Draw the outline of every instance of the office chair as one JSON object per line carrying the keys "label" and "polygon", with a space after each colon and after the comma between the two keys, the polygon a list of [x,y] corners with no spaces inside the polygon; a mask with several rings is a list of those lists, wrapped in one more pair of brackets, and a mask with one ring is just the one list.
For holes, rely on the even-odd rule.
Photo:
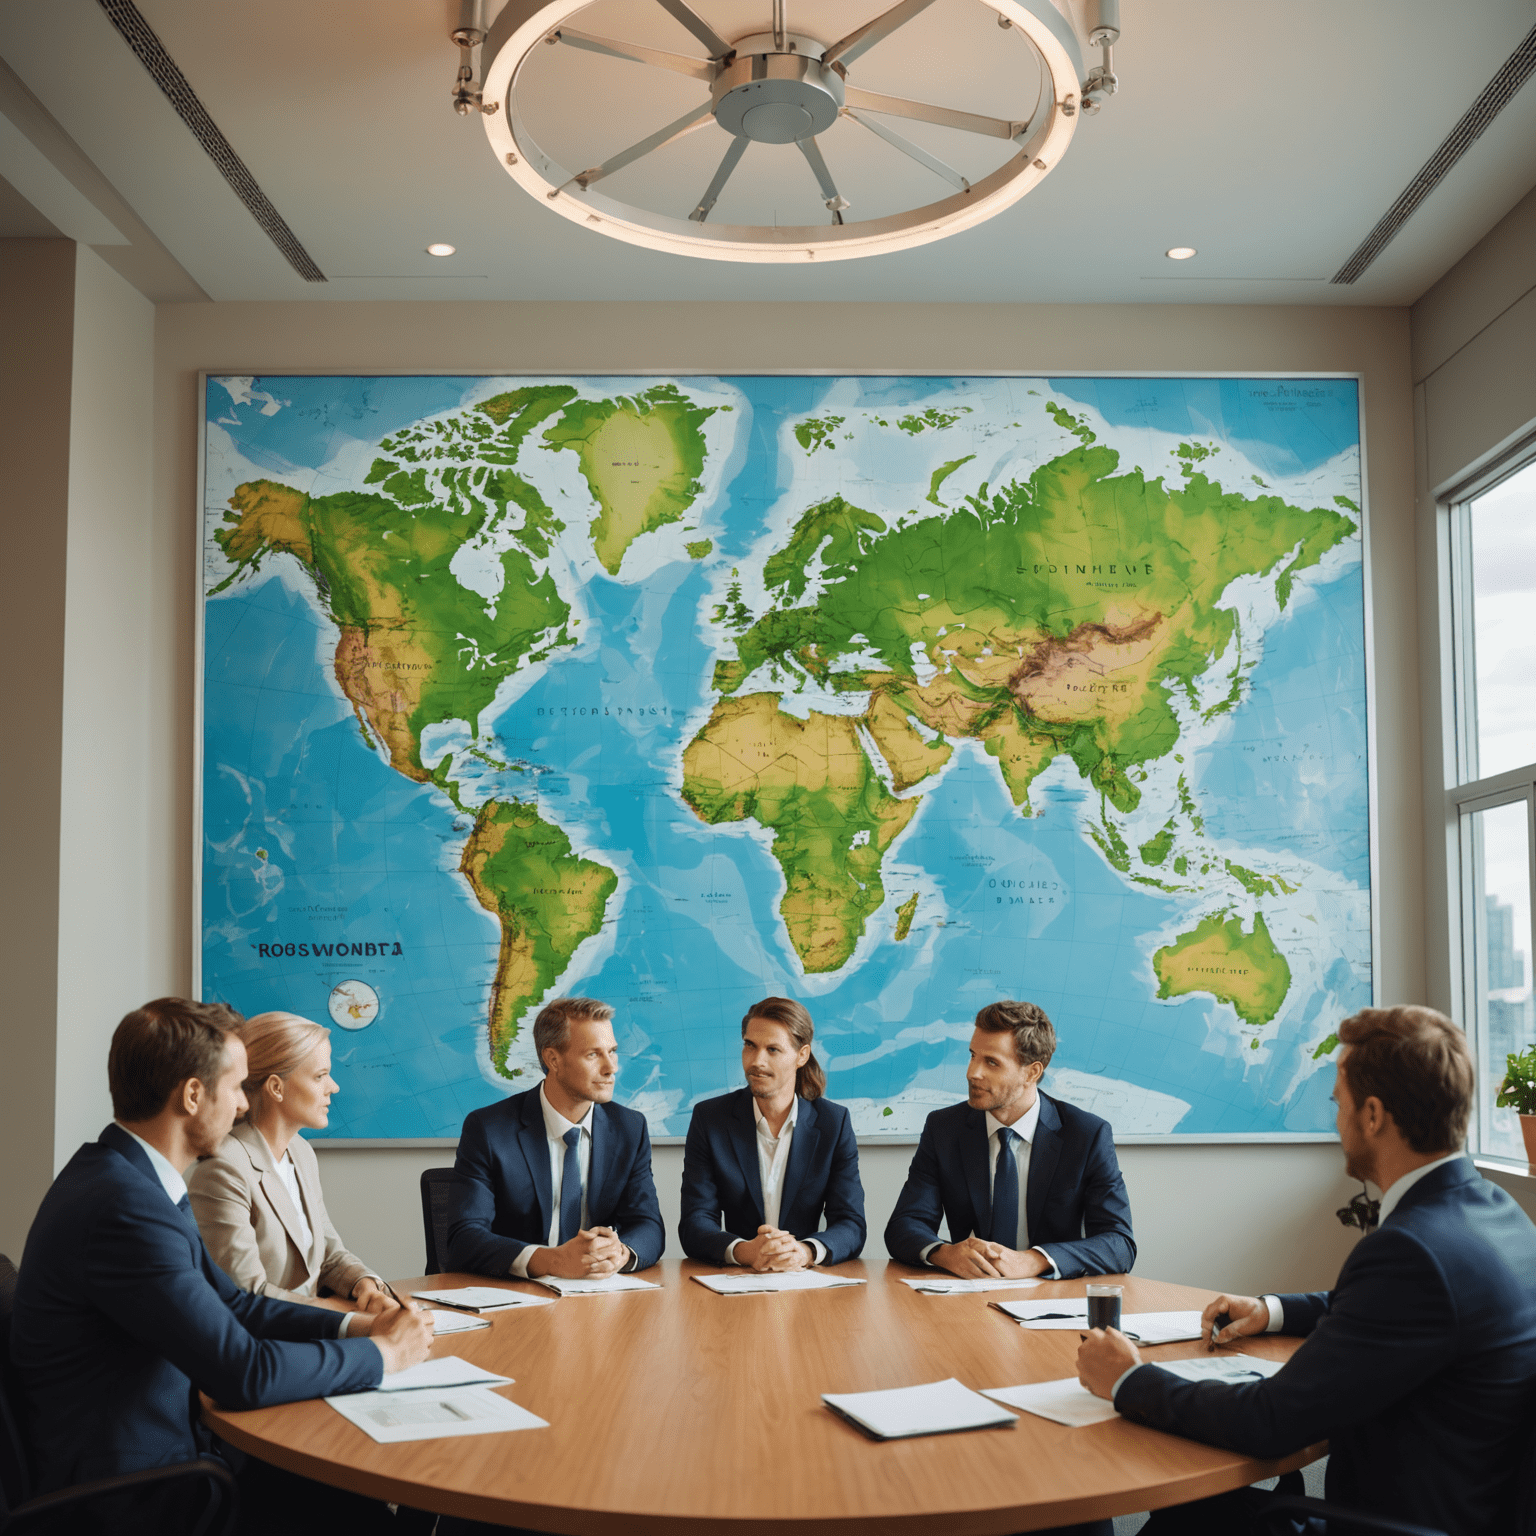
{"label": "office chair", "polygon": [[444,1259],[447,1249],[447,1229],[454,1212],[453,1192],[464,1181],[454,1168],[435,1168],[422,1171],[420,1183],[426,1258],[425,1275],[445,1273]]}
{"label": "office chair", "polygon": [[[205,1502],[186,1536],[230,1536],[239,1514],[238,1488],[228,1467],[220,1461],[207,1458],[97,1479],[37,1497],[32,1494],[32,1467],[20,1432],[19,1393],[10,1355],[10,1332],[19,1272],[7,1257],[0,1253],[0,1536],[18,1536],[35,1529],[73,1528],[70,1518],[88,1513],[94,1502],[177,1485],[206,1484]],[[148,1498],[141,1507],[147,1520],[155,1508]],[[156,1520],[157,1529],[166,1529],[162,1521]]]}
{"label": "office chair", "polygon": [[1297,1496],[1276,1498],[1266,1506],[1261,1517],[1261,1526],[1267,1536],[1295,1536],[1298,1522],[1304,1522],[1310,1518],[1324,1520],[1326,1536],[1445,1536],[1443,1530],[1344,1509],[1321,1499]]}

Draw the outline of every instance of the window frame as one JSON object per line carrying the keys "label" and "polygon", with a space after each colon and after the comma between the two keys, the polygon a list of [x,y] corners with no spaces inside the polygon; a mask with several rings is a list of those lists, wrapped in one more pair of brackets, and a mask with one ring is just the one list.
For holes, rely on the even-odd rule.
{"label": "window frame", "polygon": [[1438,499],[1447,630],[1443,651],[1445,695],[1442,701],[1449,738],[1444,743],[1441,783],[1447,843],[1446,876],[1448,954],[1455,1012],[1467,1028],[1477,1065],[1479,1092],[1469,1132],[1470,1149],[1479,1161],[1525,1174],[1527,1163],[1488,1150],[1492,1102],[1491,1086],[1501,1069],[1488,1060],[1490,1043],[1478,997],[1486,997],[1486,958],[1478,941],[1481,924],[1476,908],[1483,884],[1471,830],[1474,815],[1523,801],[1526,807],[1527,867],[1532,900],[1530,930],[1524,937],[1532,982],[1536,985],[1536,761],[1486,776],[1478,776],[1475,615],[1473,593],[1471,522],[1473,502],[1525,471],[1536,475],[1536,437],[1527,437],[1488,466]]}

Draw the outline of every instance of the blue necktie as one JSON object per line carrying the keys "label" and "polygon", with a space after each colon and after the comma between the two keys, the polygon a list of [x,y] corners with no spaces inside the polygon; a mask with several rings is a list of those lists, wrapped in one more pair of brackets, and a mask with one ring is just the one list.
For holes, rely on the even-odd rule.
{"label": "blue necktie", "polygon": [[581,1229],[582,1185],[577,1150],[581,1133],[579,1128],[572,1128],[563,1134],[566,1150],[563,1163],[561,1192],[559,1241],[562,1245],[577,1236]]}
{"label": "blue necktie", "polygon": [[997,1133],[998,1151],[993,1184],[991,1240],[1012,1249],[1016,1247],[1018,1240],[1019,1198],[1017,1165],[1011,1147],[1016,1134],[1003,1126]]}

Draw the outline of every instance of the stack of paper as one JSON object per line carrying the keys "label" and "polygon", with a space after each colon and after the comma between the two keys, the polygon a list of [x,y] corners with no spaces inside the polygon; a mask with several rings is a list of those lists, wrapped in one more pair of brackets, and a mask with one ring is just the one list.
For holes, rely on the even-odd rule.
{"label": "stack of paper", "polygon": [[619,1292],[660,1290],[660,1286],[639,1279],[631,1275],[614,1275],[593,1279],[570,1279],[552,1276],[536,1276],[536,1283],[554,1290],[562,1297],[606,1294]]}
{"label": "stack of paper", "polygon": [[[1129,1313],[1122,1317],[1120,1330],[1129,1338],[1148,1346],[1201,1338],[1200,1312],[1184,1311]],[[1088,1326],[1087,1301],[1062,1299],[1053,1301],[995,1302],[991,1305],[1030,1329],[1087,1331]]]}
{"label": "stack of paper", "polygon": [[481,1386],[397,1392],[374,1391],[326,1398],[328,1404],[379,1444],[483,1434],[547,1426],[546,1422],[488,1388]]}
{"label": "stack of paper", "polygon": [[910,1388],[843,1394],[822,1394],[825,1405],[876,1440],[886,1440],[994,1427],[1013,1427],[1017,1420],[953,1378]]}
{"label": "stack of paper", "polygon": [[444,1336],[464,1331],[490,1328],[490,1319],[464,1312],[447,1310],[439,1308],[428,1308],[431,1314],[435,1335]]}
{"label": "stack of paper", "polygon": [[830,1275],[807,1270],[787,1273],[744,1273],[720,1275],[695,1275],[691,1277],[714,1292],[725,1295],[736,1295],[815,1290],[866,1284],[865,1279]]}
{"label": "stack of paper", "polygon": [[999,1402],[1070,1427],[1080,1427],[1113,1419],[1118,1416],[1112,1403],[1091,1393],[1075,1377],[997,1389],[985,1389],[985,1395]]}
{"label": "stack of paper", "polygon": [[473,1313],[491,1311],[522,1306],[541,1306],[550,1304],[550,1299],[500,1287],[475,1286],[456,1288],[415,1290],[412,1294],[414,1299],[456,1308]]}
{"label": "stack of paper", "polygon": [[902,1277],[902,1282],[921,1294],[947,1295],[972,1294],[995,1290],[1035,1288],[1043,1282],[1035,1278],[987,1278],[965,1279],[935,1275],[919,1277]]}
{"label": "stack of paper", "polygon": [[428,1359],[404,1370],[385,1376],[376,1390],[384,1393],[469,1386],[511,1385],[512,1379],[484,1369],[458,1357],[447,1356]]}

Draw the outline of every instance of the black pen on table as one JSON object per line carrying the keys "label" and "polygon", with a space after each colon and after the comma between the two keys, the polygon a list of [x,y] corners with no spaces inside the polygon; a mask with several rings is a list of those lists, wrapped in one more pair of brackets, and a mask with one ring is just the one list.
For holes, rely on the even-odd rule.
{"label": "black pen on table", "polygon": [[[430,1307],[444,1307],[469,1313],[478,1314],[483,1310],[481,1307],[468,1304],[447,1301],[437,1297],[433,1297],[424,1304]],[[422,1300],[412,1294],[411,1300],[416,1301]]]}
{"label": "black pen on table", "polygon": [[1231,1318],[1229,1313],[1224,1311],[1219,1313],[1213,1318],[1208,1345],[1208,1352],[1212,1352],[1221,1345],[1217,1336],[1231,1324]]}

